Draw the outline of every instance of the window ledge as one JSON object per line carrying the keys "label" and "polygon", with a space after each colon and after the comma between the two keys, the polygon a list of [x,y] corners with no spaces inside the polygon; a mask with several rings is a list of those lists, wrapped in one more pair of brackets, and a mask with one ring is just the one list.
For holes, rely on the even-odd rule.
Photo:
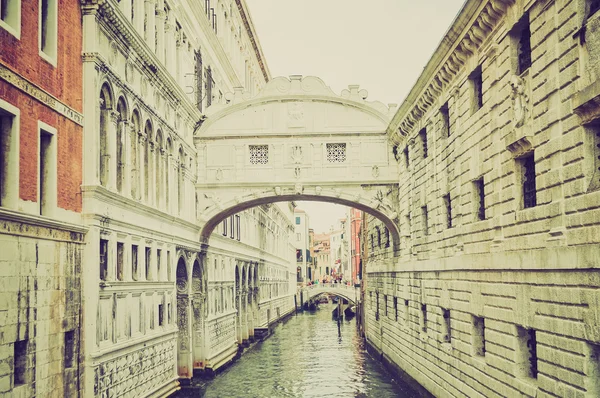
{"label": "window ledge", "polygon": [[56,58],[54,58],[44,52],[45,51],[40,50],[39,53],[40,57],[45,61],[52,65],[55,69],[57,65]]}
{"label": "window ledge", "polygon": [[18,26],[18,28],[15,28],[9,24],[1,20],[0,21],[0,28],[2,28],[12,35],[13,36],[18,40],[20,40],[20,20]]}
{"label": "window ledge", "polygon": [[600,95],[600,80],[596,80],[596,81],[578,92],[573,96],[572,103],[574,112],[581,118],[582,124],[586,124],[600,118]]}

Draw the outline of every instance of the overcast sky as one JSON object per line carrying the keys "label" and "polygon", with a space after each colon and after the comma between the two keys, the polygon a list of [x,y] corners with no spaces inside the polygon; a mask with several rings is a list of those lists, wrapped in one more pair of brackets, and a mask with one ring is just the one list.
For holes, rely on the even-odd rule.
{"label": "overcast sky", "polygon": [[[272,76],[288,76],[294,74],[319,76],[338,94],[350,84],[358,84],[369,92],[368,100],[378,100],[387,103],[401,103],[406,96],[463,4],[464,0],[246,0],[268,65]],[[318,232],[328,231],[331,224],[344,215],[344,207],[313,202],[302,202],[302,208],[309,213],[312,227]]]}

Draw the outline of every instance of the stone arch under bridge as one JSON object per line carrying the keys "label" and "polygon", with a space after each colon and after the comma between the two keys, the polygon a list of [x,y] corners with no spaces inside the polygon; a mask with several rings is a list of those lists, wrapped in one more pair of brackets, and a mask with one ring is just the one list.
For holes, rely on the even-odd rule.
{"label": "stone arch under bridge", "polygon": [[397,185],[397,164],[386,131],[396,105],[387,106],[379,102],[366,101],[367,91],[351,85],[338,96],[317,77],[290,76],[272,79],[261,92],[252,97],[240,89],[229,95],[227,104],[215,104],[209,108],[207,118],[198,130],[194,138],[198,154],[198,182],[196,188],[198,218],[202,225],[201,240],[206,244],[213,229],[226,217],[252,207],[273,202],[304,200],[330,202],[358,208],[382,220],[389,230],[396,254],[399,248]]}

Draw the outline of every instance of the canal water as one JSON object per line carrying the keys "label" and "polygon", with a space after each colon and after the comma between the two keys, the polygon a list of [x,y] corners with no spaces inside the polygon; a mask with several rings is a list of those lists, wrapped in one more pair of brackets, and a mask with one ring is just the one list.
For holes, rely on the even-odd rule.
{"label": "canal water", "polygon": [[284,323],[276,327],[274,334],[264,341],[247,350],[238,361],[211,380],[200,382],[196,391],[182,391],[177,397],[229,398],[234,397],[370,397],[376,398],[399,397],[416,397],[420,396],[401,381],[394,380],[391,374],[376,361],[369,356],[358,333],[355,320],[343,320],[340,325],[332,319],[331,313],[334,305],[321,305],[319,311],[299,313]]}

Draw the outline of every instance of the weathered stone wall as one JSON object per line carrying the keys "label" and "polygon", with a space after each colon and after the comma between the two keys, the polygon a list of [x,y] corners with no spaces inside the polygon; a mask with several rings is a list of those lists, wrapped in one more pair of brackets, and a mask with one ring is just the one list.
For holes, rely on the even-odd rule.
{"label": "weathered stone wall", "polygon": [[[598,13],[588,17],[587,43],[579,39],[587,11],[585,1],[468,1],[454,28],[469,19],[463,31],[450,30],[447,55],[430,62],[410,96],[410,104],[403,104],[390,127],[400,167],[400,200],[398,221],[402,238],[399,258],[379,258],[367,263],[368,287],[365,299],[367,316],[366,331],[368,342],[388,359],[436,396],[598,396],[600,389],[599,375],[600,329],[600,217],[600,194],[594,182],[597,152],[594,124],[584,125],[580,114],[595,106],[580,96],[593,82],[588,75],[596,69],[592,45]],[[532,65],[525,71],[517,70],[518,22],[529,20]],[[535,205],[524,206],[524,159],[531,155],[535,164]],[[482,79],[482,107],[475,105],[474,73],[480,66]],[[484,214],[479,213],[480,198],[477,183],[483,179]],[[446,103],[449,111],[449,133],[441,109]]]}
{"label": "weathered stone wall", "polygon": [[80,362],[83,358],[80,339],[81,311],[81,267],[83,232],[80,228],[70,229],[66,226],[56,223],[51,227],[47,221],[3,213],[0,225],[0,396],[64,396],[77,397],[80,393],[79,377],[83,374]]}

